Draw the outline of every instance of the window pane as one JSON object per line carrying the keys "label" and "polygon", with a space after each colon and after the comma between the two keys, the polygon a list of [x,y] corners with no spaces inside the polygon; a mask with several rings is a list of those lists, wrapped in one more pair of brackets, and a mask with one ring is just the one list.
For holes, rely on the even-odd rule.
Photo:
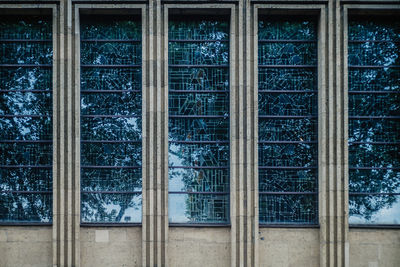
{"label": "window pane", "polygon": [[107,15],[109,16],[81,16],[81,169],[81,221],[87,223],[126,223],[141,222],[142,196],[142,175],[141,171],[142,159],[142,111],[141,74],[142,52],[140,18],[133,21],[131,17]]}
{"label": "window pane", "polygon": [[349,66],[349,94],[348,99],[349,123],[349,224],[400,224],[399,206],[400,192],[400,90],[400,53],[400,22],[377,17],[354,17],[349,20],[348,62]]}
{"label": "window pane", "polygon": [[260,223],[269,224],[317,224],[317,218],[318,144],[318,133],[317,116],[318,112],[317,93],[317,38],[316,23],[299,17],[283,20],[279,18],[261,17],[258,26],[258,65],[258,85],[259,159],[259,215]]}
{"label": "window pane", "polygon": [[0,20],[0,222],[38,222],[47,223],[52,221],[52,156],[53,152],[52,139],[52,63],[53,59],[52,40],[52,22],[50,16],[3,16]]}
{"label": "window pane", "polygon": [[195,17],[189,20],[174,15],[173,20],[169,21],[169,168],[169,221],[173,223],[227,223],[229,219],[229,85],[229,18]]}

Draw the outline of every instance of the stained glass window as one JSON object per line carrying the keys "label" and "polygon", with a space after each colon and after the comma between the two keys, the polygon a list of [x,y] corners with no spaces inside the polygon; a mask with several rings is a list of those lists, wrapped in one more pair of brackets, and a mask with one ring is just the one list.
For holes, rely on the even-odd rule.
{"label": "stained glass window", "polygon": [[395,19],[389,20],[377,17],[373,18],[369,17],[354,17],[349,20],[348,58],[349,72],[348,85],[349,137],[349,224],[400,224],[400,22]]}
{"label": "stained glass window", "polygon": [[141,26],[140,19],[134,20],[130,17],[118,16],[97,16],[81,16],[81,192],[81,219],[83,223],[132,223],[141,222],[142,197],[142,178],[141,174],[142,150],[142,109],[141,66],[142,62],[141,41]]}
{"label": "stained glass window", "polygon": [[169,22],[169,153],[169,219],[171,223],[227,223],[229,219],[229,71],[229,26],[228,19],[222,16],[218,18],[202,18],[194,16],[189,19],[175,16]]}
{"label": "stained glass window", "polygon": [[52,21],[50,16],[2,16],[0,20],[0,222],[27,222],[48,223],[52,221],[52,85],[52,62],[53,58],[52,45]]}
{"label": "stained glass window", "polygon": [[316,22],[300,18],[285,19],[260,17],[258,32],[258,70],[259,150],[259,220],[261,224],[317,224],[317,168],[318,164],[317,123],[317,41]]}

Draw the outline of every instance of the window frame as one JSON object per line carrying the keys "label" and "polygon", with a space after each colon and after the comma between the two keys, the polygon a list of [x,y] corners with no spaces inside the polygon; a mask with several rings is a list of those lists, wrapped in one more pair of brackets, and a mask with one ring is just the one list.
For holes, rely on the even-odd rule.
{"label": "window frame", "polygon": [[50,192],[52,205],[51,214],[51,222],[0,222],[0,226],[52,226],[54,223],[54,215],[57,211],[55,201],[57,193],[56,189],[57,179],[57,171],[58,167],[57,162],[58,139],[59,119],[58,111],[60,106],[57,102],[59,92],[58,91],[59,82],[58,79],[59,68],[57,63],[59,59],[59,55],[58,44],[59,40],[57,32],[58,18],[59,13],[56,4],[26,4],[22,5],[18,4],[0,4],[0,14],[6,13],[6,14],[18,16],[31,15],[50,15],[52,19],[52,75],[51,73],[52,80],[51,101],[52,99],[52,150],[52,187]]}

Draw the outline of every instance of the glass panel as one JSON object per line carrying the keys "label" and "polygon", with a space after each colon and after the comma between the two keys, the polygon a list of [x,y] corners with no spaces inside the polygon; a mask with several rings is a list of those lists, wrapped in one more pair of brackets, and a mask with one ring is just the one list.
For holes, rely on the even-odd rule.
{"label": "glass panel", "polygon": [[301,119],[265,119],[259,118],[259,141],[297,141],[301,142],[306,141],[317,141],[317,119],[307,119],[309,118]]}
{"label": "glass panel", "polygon": [[174,192],[178,191],[185,192],[229,192],[229,169],[191,169],[173,168],[169,168],[169,191]]}
{"label": "glass panel", "polygon": [[217,144],[209,144],[205,145],[201,144],[183,144],[169,143],[169,165],[172,166],[229,166],[229,144],[225,145]]}
{"label": "glass panel", "polygon": [[288,20],[273,20],[269,21],[269,20],[262,17],[258,25],[258,36],[259,40],[266,40],[270,39],[275,40],[311,40],[313,41],[317,39],[316,26],[315,22],[299,18],[300,19]]}
{"label": "glass panel", "polygon": [[0,115],[51,115],[52,111],[52,99],[51,92],[45,93],[12,92],[13,93],[0,93]]}
{"label": "glass panel", "polygon": [[0,206],[0,221],[7,222],[38,222],[47,223],[52,221],[52,194],[22,194],[14,193],[0,192],[0,203],[2,203]]}
{"label": "glass panel", "polygon": [[394,40],[400,40],[400,22],[393,20],[381,19],[376,17],[372,20],[371,16],[367,17],[362,17],[358,18],[356,17],[353,19],[349,20],[349,40],[385,40],[389,41]]}
{"label": "glass panel", "polygon": [[349,68],[349,92],[354,91],[400,91],[400,69],[394,68],[365,69],[355,69]]}
{"label": "glass panel", "polygon": [[0,191],[49,191],[52,187],[52,168],[23,168],[0,168]]}
{"label": "glass panel", "polygon": [[81,47],[81,64],[108,65],[135,65],[141,64],[141,44],[124,43],[108,42],[100,42],[102,43],[92,42],[88,43],[82,42]]}
{"label": "glass panel", "polygon": [[201,194],[174,194],[170,193],[169,196],[169,209],[168,207],[170,222],[175,223],[229,223],[229,195]]}
{"label": "glass panel", "polygon": [[350,43],[348,47],[348,65],[382,65],[386,66],[391,65],[400,65],[400,61],[399,56],[397,52],[400,48],[400,44],[392,42],[379,43],[369,42],[365,42],[361,43]]}
{"label": "glass panel", "polygon": [[350,195],[349,204],[349,224],[400,224],[400,195]]}
{"label": "glass panel", "polygon": [[316,47],[317,43],[267,43],[265,44],[259,44],[258,53],[258,63],[261,65],[315,65],[317,62]]}
{"label": "glass panel", "polygon": [[0,43],[0,49],[2,57],[0,57],[0,64],[52,64],[52,42],[29,42],[7,43]]}
{"label": "glass panel", "polygon": [[169,93],[169,115],[209,115],[228,116],[229,108],[229,94],[218,94],[212,93],[208,94],[190,93]]}
{"label": "glass panel", "polygon": [[349,191],[352,192],[391,193],[400,193],[400,172],[392,169],[351,169],[349,172]]}
{"label": "glass panel", "polygon": [[142,210],[142,194],[107,194],[85,193],[81,193],[81,207],[82,221],[88,223],[136,223],[141,222]]}
{"label": "glass panel", "polygon": [[349,94],[349,116],[400,116],[400,94]]}
{"label": "glass panel", "polygon": [[311,69],[295,68],[259,68],[258,75],[259,91],[266,90],[297,90],[301,91],[314,90],[317,88],[317,77],[315,74],[315,70]]}
{"label": "glass panel", "polygon": [[400,167],[400,143],[394,145],[388,145],[366,144],[349,144],[349,163],[350,167]]}
{"label": "glass panel", "polygon": [[5,68],[1,67],[0,70],[0,90],[51,90],[52,86],[52,73],[51,69],[41,68],[26,68],[28,67],[20,68]]}
{"label": "glass panel", "polygon": [[81,114],[84,115],[132,115],[141,116],[141,106],[142,102],[141,93],[128,93],[95,93],[81,94]]}
{"label": "glass panel", "polygon": [[41,117],[37,118],[27,117],[21,117],[19,118],[16,117],[12,118],[0,118],[0,140],[52,140],[52,117]]}
{"label": "glass panel", "polygon": [[81,91],[88,90],[141,90],[142,79],[141,74],[141,68],[82,68],[81,71]]}
{"label": "glass panel", "polygon": [[187,68],[169,67],[169,90],[222,90],[229,91],[229,68]]}
{"label": "glass panel", "polygon": [[287,170],[267,169],[269,170],[259,169],[259,191],[262,192],[312,192],[316,190],[317,186],[317,169],[309,169]]}
{"label": "glass panel", "polygon": [[259,200],[260,210],[259,208],[260,223],[277,224],[291,224],[295,223],[302,224],[315,224],[317,215],[317,195],[265,195],[263,194],[259,196]]}
{"label": "glass panel", "polygon": [[259,100],[259,115],[287,115],[291,116],[295,115],[299,116],[316,115],[318,107],[317,102],[317,94],[311,93],[280,94],[273,93],[259,93],[258,102]]}
{"label": "glass panel", "polygon": [[[81,221],[87,223],[124,223],[141,222],[142,197],[140,193],[142,189],[142,174],[141,170],[142,158],[142,97],[141,90],[142,78],[141,65],[142,61],[141,26],[139,21],[132,21],[131,17],[106,15],[108,16],[82,16],[81,29],[81,64],[98,65],[100,67],[82,67],[81,74],[81,208]],[[122,68],[117,66],[112,67],[104,65],[136,65]]]}
{"label": "glass panel", "polygon": [[[259,217],[260,223],[276,224],[315,224],[317,220],[317,195],[303,195],[302,192],[317,192],[318,170],[318,128],[317,119],[318,111],[317,92],[318,88],[317,79],[317,36],[316,23],[299,17],[288,19],[265,17],[261,17],[259,24],[258,62],[259,66],[258,84],[259,92],[258,96],[259,132],[258,159],[259,167]],[[278,194],[284,192],[295,192],[300,194],[292,195]]]}
{"label": "glass panel", "polygon": [[136,191],[141,191],[142,185],[141,168],[131,169],[122,169],[118,168],[108,169],[86,168],[82,168],[81,171],[81,191],[88,191],[129,191],[131,192]]}
{"label": "glass panel", "polygon": [[[229,64],[229,29],[228,18],[216,18],[210,17],[206,19],[195,16],[189,21],[175,16],[173,21],[169,22],[169,101],[168,105],[169,113],[169,221],[175,223],[223,223],[229,221],[229,108],[229,68],[220,66]],[[196,192],[209,192],[212,194],[175,194],[176,191],[189,193]],[[178,64],[185,65],[208,65],[203,67],[195,66],[184,67],[174,66]],[[226,195],[216,194],[227,191]]]}
{"label": "glass panel", "polygon": [[0,165],[52,165],[52,144],[34,143],[0,143]]}
{"label": "glass panel", "polygon": [[400,140],[400,120],[392,120],[381,118],[383,119],[360,119],[362,120],[353,119],[349,120],[349,142],[395,142]]}
{"label": "glass panel", "polygon": [[169,118],[169,140],[172,141],[224,141],[229,140],[229,122],[228,118],[206,119],[197,118],[193,119],[185,118],[179,118],[175,119]]}
{"label": "glass panel", "polygon": [[25,39],[52,40],[52,22],[50,17],[40,16],[26,16],[28,15],[20,16],[12,16],[2,15],[0,22],[0,39]]}

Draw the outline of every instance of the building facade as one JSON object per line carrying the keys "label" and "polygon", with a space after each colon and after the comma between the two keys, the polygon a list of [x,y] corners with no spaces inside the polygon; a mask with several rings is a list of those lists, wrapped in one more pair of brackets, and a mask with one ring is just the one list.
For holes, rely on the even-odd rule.
{"label": "building facade", "polygon": [[102,1],[81,0],[6,1],[0,0],[0,35],[1,149],[0,266],[400,266],[400,171],[400,98],[400,0],[339,0],[268,1],[248,0],[193,1],[151,0]]}

